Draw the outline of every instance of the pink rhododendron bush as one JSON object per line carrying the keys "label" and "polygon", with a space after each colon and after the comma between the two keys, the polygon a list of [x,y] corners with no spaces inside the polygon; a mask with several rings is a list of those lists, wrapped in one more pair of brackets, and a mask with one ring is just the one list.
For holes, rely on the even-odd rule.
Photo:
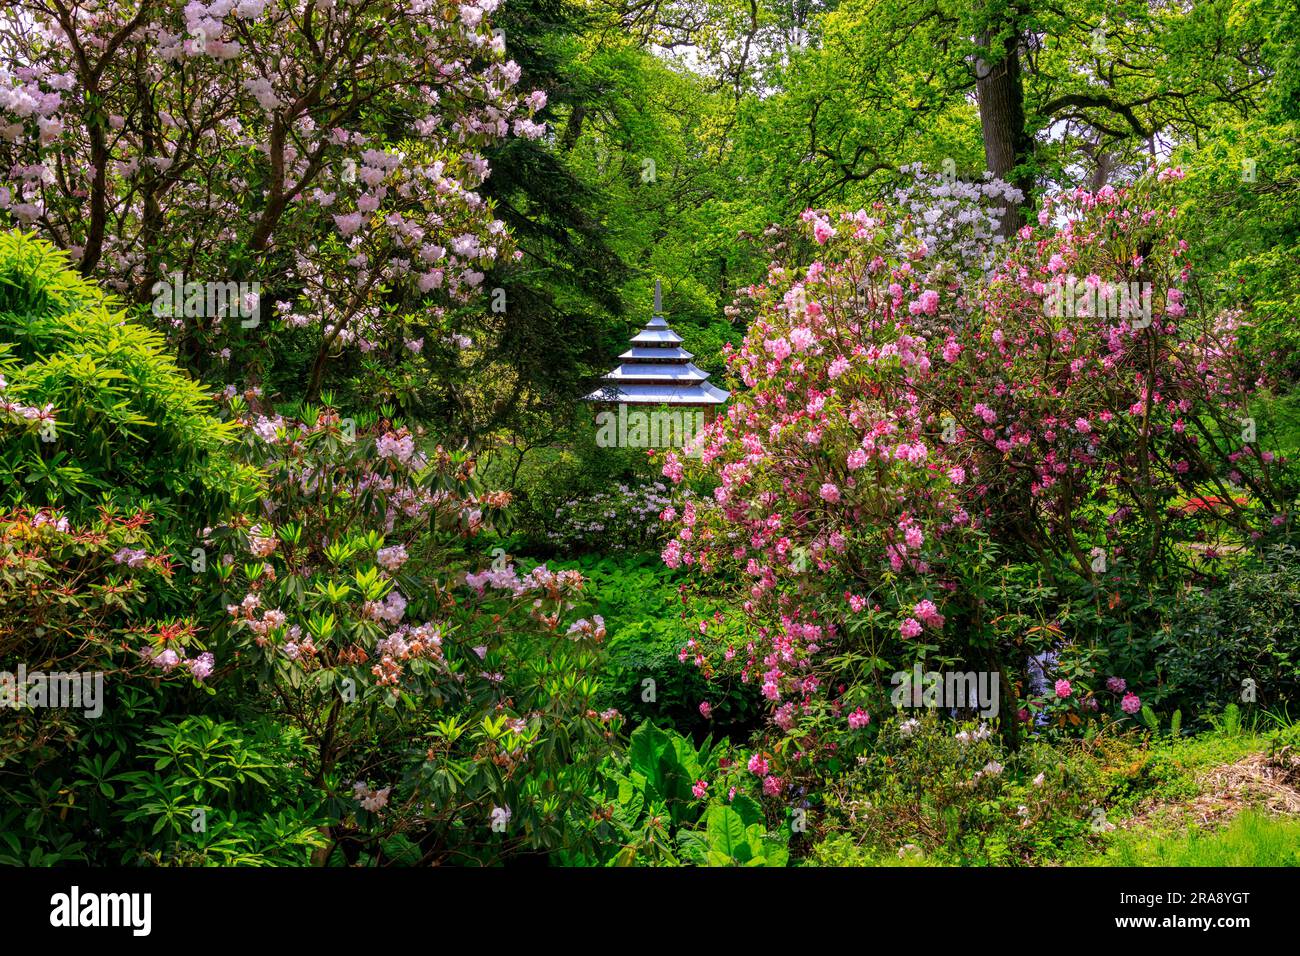
{"label": "pink rhododendron bush", "polygon": [[[889,698],[892,672],[952,668],[999,673],[1002,726],[1014,735],[1016,718],[1067,722],[1134,713],[1141,699],[1158,695],[1149,642],[1151,591],[1213,572],[1213,544],[1223,538],[1249,548],[1285,519],[1280,462],[1255,445],[1247,405],[1257,374],[1234,346],[1238,316],[1203,314],[1166,186],[1180,174],[1170,170],[1123,189],[1068,193],[1044,200],[1037,222],[1003,244],[990,227],[990,210],[1012,192],[998,183],[952,184],[922,177],[893,204],[834,215],[813,209],[803,215],[802,241],[785,242],[764,283],[745,289],[736,306],[750,323],[744,345],[728,357],[737,392],[701,443],[699,459],[667,454],[663,474],[709,493],[666,512],[677,533],[662,554],[667,565],[741,583],[747,642],[713,642],[705,625],[682,653],[710,673],[735,673],[762,688],[776,729],[750,765],[776,797],[809,765],[863,741]],[[1189,511],[1185,503],[1208,493],[1226,506]]]}

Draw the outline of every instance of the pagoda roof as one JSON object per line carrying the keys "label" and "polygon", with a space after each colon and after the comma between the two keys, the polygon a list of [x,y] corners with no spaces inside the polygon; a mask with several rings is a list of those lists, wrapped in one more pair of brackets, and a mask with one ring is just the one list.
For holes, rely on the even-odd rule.
{"label": "pagoda roof", "polygon": [[709,374],[691,363],[681,364],[666,364],[641,363],[620,365],[603,378],[607,381],[626,384],[639,383],[682,382],[703,382],[709,378]]}
{"label": "pagoda roof", "polygon": [[634,346],[638,345],[679,344],[683,341],[682,337],[669,328],[659,329],[646,328],[633,337],[631,341]]}
{"label": "pagoda roof", "polygon": [[587,401],[615,404],[642,405],[708,406],[724,404],[728,399],[729,393],[707,382],[693,384],[674,385],[670,383],[660,384],[610,384],[586,396]]}
{"label": "pagoda roof", "polygon": [[684,364],[694,357],[694,354],[680,347],[655,347],[635,346],[620,355],[619,359],[630,360],[638,360],[656,363],[672,362],[678,364]]}

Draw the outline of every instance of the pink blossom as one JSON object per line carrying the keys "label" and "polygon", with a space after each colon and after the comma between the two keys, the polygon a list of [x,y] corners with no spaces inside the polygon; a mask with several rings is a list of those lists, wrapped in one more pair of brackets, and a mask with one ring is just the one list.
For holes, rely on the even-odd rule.
{"label": "pink blossom", "polygon": [[937,313],[939,302],[939,296],[937,292],[930,290],[926,290],[909,306],[909,310],[914,314],[922,314],[933,315]]}
{"label": "pink blossom", "polygon": [[823,245],[831,238],[836,235],[836,231],[825,218],[819,217],[814,220],[813,232],[814,238],[818,245]]}
{"label": "pink blossom", "polygon": [[408,555],[403,545],[398,544],[393,546],[379,549],[377,553],[377,563],[386,570],[390,572],[395,572],[407,561]]}
{"label": "pink blossom", "polygon": [[779,337],[775,339],[767,340],[764,345],[767,351],[778,361],[782,361],[793,353],[789,342],[784,337]]}
{"label": "pink blossom", "polygon": [[214,668],[215,659],[213,653],[205,651],[198,656],[185,662],[195,680],[201,681],[210,676]]}
{"label": "pink blossom", "polygon": [[944,617],[938,610],[935,604],[930,599],[924,599],[916,604],[913,609],[913,614],[926,625],[937,628],[942,627],[945,621]]}
{"label": "pink blossom", "polygon": [[363,216],[359,213],[354,213],[343,215],[336,215],[333,217],[336,225],[341,233],[345,236],[350,236],[356,233],[361,227],[363,220]]}

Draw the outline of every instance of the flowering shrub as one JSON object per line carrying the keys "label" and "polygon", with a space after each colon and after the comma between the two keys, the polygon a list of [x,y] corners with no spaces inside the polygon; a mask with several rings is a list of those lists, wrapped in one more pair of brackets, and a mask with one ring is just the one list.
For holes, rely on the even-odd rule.
{"label": "flowering shrub", "polygon": [[[538,139],[545,128],[532,118],[547,102],[544,92],[514,93],[522,68],[504,55],[504,38],[488,22],[499,0],[325,4],[304,19],[295,0],[255,0],[138,4],[108,0],[89,15],[67,16],[59,4],[31,4],[0,42],[0,221],[38,230],[133,304],[156,300],[158,282],[257,282],[251,318],[184,306],[180,316],[164,294],[160,310],[189,361],[207,366],[237,350],[267,358],[258,347],[273,317],[280,328],[310,328],[315,358],[308,380],[318,385],[327,360],[346,347],[367,352],[382,344],[419,343],[427,327],[441,338],[455,335],[438,309],[393,309],[395,302],[456,304],[479,292],[488,266],[514,256],[503,225],[477,191],[490,172],[481,150],[509,134]],[[390,139],[395,124],[404,139]]]}
{"label": "flowering shrub", "polygon": [[582,575],[539,567],[521,575],[510,564],[474,572],[463,555],[463,542],[484,530],[509,496],[472,490],[472,460],[437,447],[425,452],[423,440],[386,418],[358,424],[354,435],[332,408],[303,407],[286,417],[254,416],[239,398],[231,409],[250,428],[244,450],[269,476],[263,512],[209,531],[223,622],[214,628],[220,659],[239,660],[229,679],[243,682],[312,740],[311,779],[334,811],[318,860],[380,856],[400,837],[424,863],[446,859],[489,861],[512,851],[544,849],[578,839],[570,820],[589,816],[589,779],[618,715],[593,710],[603,623],[574,613],[585,600]]}
{"label": "flowering shrub", "polygon": [[[95,522],[77,526],[56,511],[25,508],[0,513],[0,669],[13,674],[19,663],[35,669],[37,662],[56,663],[70,670],[103,672],[108,680],[134,675],[189,677],[201,681],[211,673],[211,655],[201,650],[193,621],[153,619],[149,612],[155,591],[168,585],[176,570],[170,555],[153,552],[148,529],[152,517],[143,511],[126,517],[105,510]],[[58,719],[53,711],[25,714],[22,719]],[[187,649],[199,651],[195,659],[187,659]]]}
{"label": "flowering shrub", "polygon": [[159,683],[167,695],[183,698],[186,686],[201,687],[214,665],[192,617],[170,617],[159,614],[159,598],[173,592],[177,568],[168,554],[158,552],[150,532],[151,516],[143,511],[126,515],[103,510],[97,519],[78,525],[56,510],[25,508],[0,511],[0,801],[1,861],[23,865],[43,865],[87,859],[84,850],[90,822],[82,815],[98,805],[97,825],[106,825],[107,810],[98,780],[75,767],[107,773],[122,755],[111,758],[107,768],[91,754],[106,741],[127,739],[100,731],[105,722],[123,731],[134,699],[156,697]]}
{"label": "flowering shrub", "polygon": [[563,553],[653,550],[663,539],[662,516],[675,514],[670,491],[662,481],[635,483],[620,482],[609,492],[595,492],[567,501],[556,508],[551,530],[546,533],[546,541]]}
{"label": "flowering shrub", "polygon": [[1089,754],[1071,743],[1058,748],[1039,742],[1016,753],[1007,752],[986,724],[957,725],[932,712],[920,717],[889,719],[881,729],[877,747],[862,757],[828,790],[825,807],[818,810],[826,843],[815,848],[814,861],[864,864],[857,853],[850,861],[831,859],[843,851],[835,837],[841,834],[873,856],[906,860],[936,857],[947,863],[1013,865],[1062,858],[1079,849],[1104,830],[1108,782],[1104,773],[1104,759],[1112,750],[1122,757],[1130,752],[1120,741],[1104,740]]}
{"label": "flowering shrub", "polygon": [[[728,358],[738,389],[726,414],[710,425],[698,466],[665,455],[663,473],[676,483],[689,477],[711,495],[683,505],[663,560],[707,574],[737,574],[746,585],[743,609],[752,637],[742,646],[692,641],[687,650],[706,670],[730,665],[760,685],[793,752],[809,752],[808,724],[826,720],[826,704],[872,672],[902,669],[918,659],[960,660],[1002,672],[1007,704],[1017,707],[1025,652],[1078,643],[1095,667],[1086,679],[1100,686],[1108,647],[1091,649],[1093,633],[1057,602],[1068,596],[1090,606],[1094,624],[1187,563],[1177,544],[1189,532],[1176,500],[1214,487],[1228,507],[1194,519],[1226,523],[1239,537],[1265,535],[1286,500],[1280,462],[1239,425],[1256,374],[1233,347],[1237,318],[1192,313],[1191,268],[1177,234],[1176,210],[1161,204],[1167,171],[1123,190],[1079,191],[1045,200],[1037,228],[1026,226],[996,258],[976,255],[988,222],[977,206],[1008,195],[999,183],[955,191],[939,181],[925,187],[943,204],[939,218],[879,206],[837,216],[810,210],[803,221],[821,256],[804,270],[774,263],[764,284],[743,290],[740,308],[753,316],[746,342]],[[1038,602],[1048,627],[1007,633],[987,605],[993,556],[1039,568]],[[1252,507],[1236,506],[1228,484],[1241,485]],[[1108,303],[1108,283],[1121,283],[1125,294]]]}

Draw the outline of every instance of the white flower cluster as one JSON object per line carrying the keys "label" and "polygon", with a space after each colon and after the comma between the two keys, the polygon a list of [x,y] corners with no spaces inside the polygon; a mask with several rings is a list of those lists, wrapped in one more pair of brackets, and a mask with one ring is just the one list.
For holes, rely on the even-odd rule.
{"label": "white flower cluster", "polygon": [[955,739],[964,744],[984,741],[988,739],[992,736],[992,732],[988,725],[980,723],[975,731],[961,731],[955,735]]}
{"label": "white flower cluster", "polygon": [[981,182],[970,182],[948,178],[927,170],[920,163],[902,167],[901,171],[912,176],[912,182],[895,191],[898,204],[910,217],[910,223],[898,222],[894,235],[904,247],[904,252],[914,257],[923,250],[921,269],[932,263],[950,260],[965,270],[990,271],[996,261],[999,248],[1005,238],[998,233],[1003,213],[1009,204],[1018,204],[1024,199],[1021,191],[986,172]]}
{"label": "white flower cluster", "polygon": [[630,486],[622,482],[611,492],[601,492],[567,501],[556,509],[554,521],[546,536],[549,542],[561,550],[625,550],[648,546],[656,542],[660,533],[660,516],[673,505],[669,490],[664,483],[657,481]]}

